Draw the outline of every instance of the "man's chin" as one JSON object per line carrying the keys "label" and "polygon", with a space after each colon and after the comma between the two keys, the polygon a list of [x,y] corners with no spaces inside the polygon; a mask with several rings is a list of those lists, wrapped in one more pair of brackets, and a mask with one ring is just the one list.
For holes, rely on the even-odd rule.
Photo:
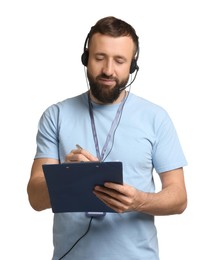
{"label": "man's chin", "polygon": [[119,93],[112,93],[109,91],[101,91],[103,92],[96,94],[97,93],[93,93],[93,95],[96,99],[102,103],[106,104],[110,104],[117,100],[119,96]]}
{"label": "man's chin", "polygon": [[116,82],[114,83],[106,83],[102,82],[104,83],[100,82],[99,81],[99,86],[103,89],[107,89],[105,90],[109,89],[107,90],[111,89],[110,90],[115,88],[116,86]]}

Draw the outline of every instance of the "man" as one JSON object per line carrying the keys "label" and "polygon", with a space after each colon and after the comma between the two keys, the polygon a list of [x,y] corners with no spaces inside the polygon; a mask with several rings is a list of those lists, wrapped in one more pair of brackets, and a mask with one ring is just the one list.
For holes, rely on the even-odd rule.
{"label": "man", "polygon": [[[53,259],[63,259],[124,260],[159,260],[157,235],[154,220],[155,215],[181,214],[185,209],[187,204],[187,198],[183,171],[186,161],[176,131],[170,118],[164,109],[144,99],[126,91],[127,87],[133,83],[132,74],[136,76],[138,69],[137,61],[139,53],[138,37],[132,26],[121,20],[114,17],[105,17],[97,22],[91,29],[84,44],[84,52],[82,56],[82,64],[87,67],[87,75],[90,91],[50,106],[43,114],[40,120],[37,138],[37,150],[28,185],[28,193],[30,203],[34,209],[39,211],[51,208],[48,192],[42,168],[43,164],[57,164],[67,162],[94,161],[111,161],[118,160],[123,163],[124,184],[105,183],[104,187],[96,186],[93,191],[96,196],[108,206],[117,212],[115,213],[107,213],[103,218],[92,218],[92,224],[85,213],[62,213],[54,214],[54,250]],[[153,180],[153,168],[159,174],[162,185],[162,190],[155,193],[155,188]],[[77,148],[75,144],[80,144],[82,148]]]}

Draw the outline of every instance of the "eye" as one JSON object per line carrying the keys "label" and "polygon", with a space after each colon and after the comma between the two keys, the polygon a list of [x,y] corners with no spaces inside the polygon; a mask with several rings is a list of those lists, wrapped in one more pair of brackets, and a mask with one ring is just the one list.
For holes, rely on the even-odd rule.
{"label": "eye", "polygon": [[122,57],[116,57],[115,60],[116,63],[121,64],[125,63],[127,61]]}
{"label": "eye", "polygon": [[96,55],[95,57],[96,61],[102,61],[104,58],[104,56],[102,55]]}
{"label": "eye", "polygon": [[119,64],[123,64],[124,62],[125,61],[119,59],[115,61]]}

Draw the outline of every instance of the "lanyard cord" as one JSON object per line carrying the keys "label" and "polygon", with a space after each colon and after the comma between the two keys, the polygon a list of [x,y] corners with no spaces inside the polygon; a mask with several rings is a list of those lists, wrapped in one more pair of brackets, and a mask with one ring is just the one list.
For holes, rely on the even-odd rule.
{"label": "lanyard cord", "polygon": [[125,103],[126,97],[123,98],[119,106],[114,119],[112,122],[110,129],[107,135],[105,143],[102,149],[101,153],[100,154],[98,139],[97,134],[94,117],[93,110],[93,106],[91,102],[90,95],[88,94],[89,111],[92,129],[93,137],[95,145],[96,152],[97,156],[100,161],[103,161],[105,153],[107,149],[109,143],[112,137],[114,137],[115,132],[118,126],[122,113],[123,108]]}

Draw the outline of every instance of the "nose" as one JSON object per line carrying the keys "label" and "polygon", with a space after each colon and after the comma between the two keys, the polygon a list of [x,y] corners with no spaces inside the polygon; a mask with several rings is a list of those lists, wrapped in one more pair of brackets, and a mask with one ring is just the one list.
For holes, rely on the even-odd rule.
{"label": "nose", "polygon": [[108,76],[109,76],[113,75],[114,71],[114,64],[112,60],[107,60],[104,62],[103,69],[103,73]]}

